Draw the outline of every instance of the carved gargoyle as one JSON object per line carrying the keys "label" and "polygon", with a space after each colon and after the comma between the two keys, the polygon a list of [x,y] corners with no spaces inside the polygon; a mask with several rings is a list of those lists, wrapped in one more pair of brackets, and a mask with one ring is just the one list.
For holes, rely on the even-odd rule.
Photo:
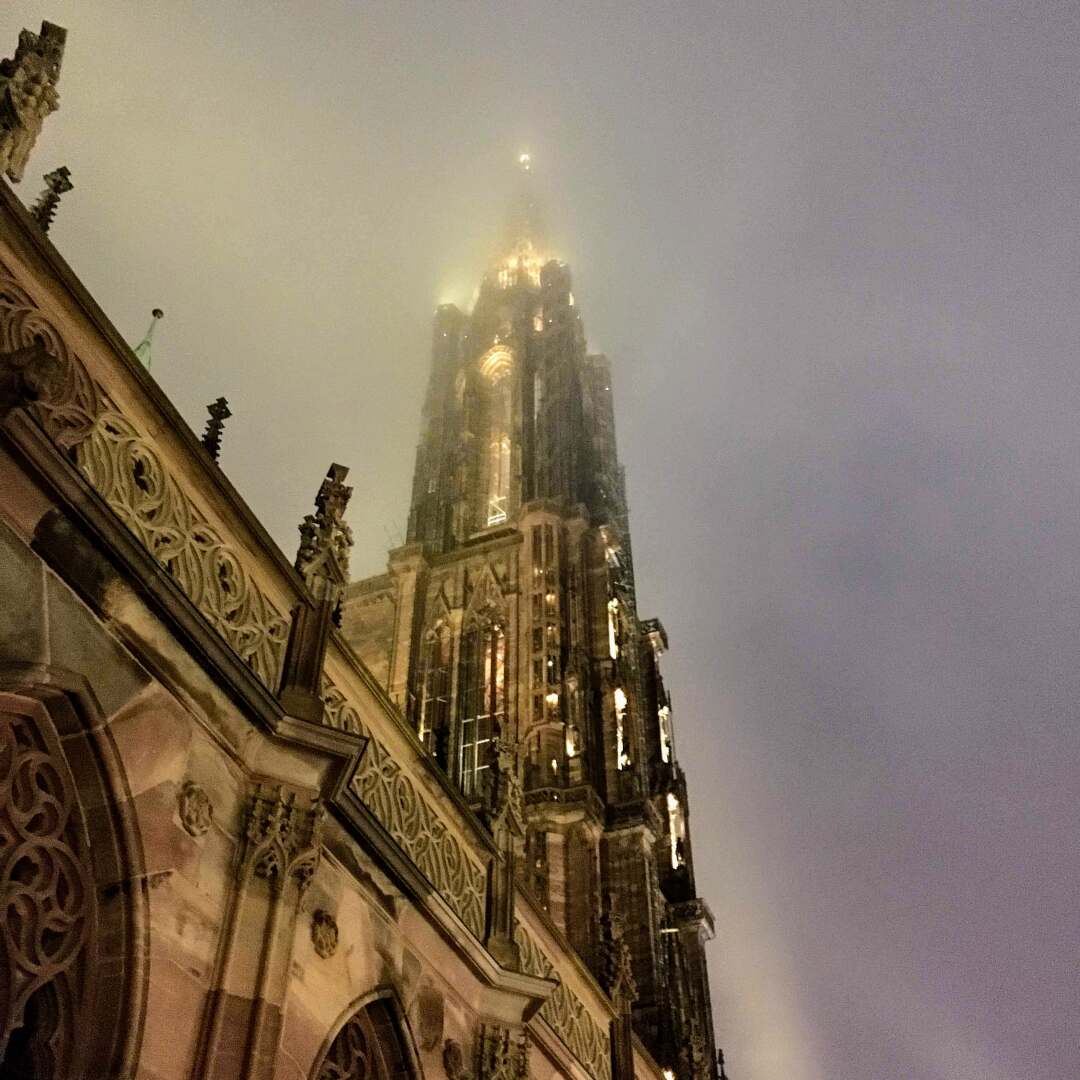
{"label": "carved gargoyle", "polygon": [[11,352],[0,353],[0,421],[4,420],[13,410],[40,399],[52,396],[56,391],[63,376],[63,368],[61,362],[47,350],[44,339],[36,336],[33,343]]}
{"label": "carved gargoyle", "polygon": [[44,21],[39,34],[24,29],[20,34],[14,58],[0,61],[0,170],[16,183],[23,178],[29,157],[46,117],[58,108],[59,99],[56,87],[59,78],[66,37],[66,29]]}

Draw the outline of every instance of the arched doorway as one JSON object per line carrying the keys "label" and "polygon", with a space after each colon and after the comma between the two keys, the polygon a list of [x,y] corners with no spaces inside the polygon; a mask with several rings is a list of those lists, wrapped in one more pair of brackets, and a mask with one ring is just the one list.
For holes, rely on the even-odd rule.
{"label": "arched doorway", "polygon": [[314,1073],[314,1080],[410,1080],[418,1076],[413,1057],[394,999],[387,994],[369,1001],[351,1014],[330,1044]]}

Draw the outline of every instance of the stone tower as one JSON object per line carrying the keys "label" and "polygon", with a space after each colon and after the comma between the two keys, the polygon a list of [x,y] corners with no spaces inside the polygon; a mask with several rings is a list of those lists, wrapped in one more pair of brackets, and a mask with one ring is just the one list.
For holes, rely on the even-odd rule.
{"label": "stone tower", "polygon": [[342,630],[412,724],[423,746],[478,812],[490,801],[498,748],[513,747],[524,792],[524,835],[518,839],[518,877],[609,991],[604,914],[621,917],[636,990],[632,1026],[660,1064],[686,1080],[717,1076],[704,947],[712,932],[712,915],[695,890],[685,779],[676,759],[671,701],[660,670],[667,637],[659,620],[638,617],[623,470],[617,456],[609,360],[589,352],[567,265],[548,257],[528,181],[529,158],[523,157],[522,185],[502,252],[484,277],[471,313],[447,303],[435,311],[431,368],[416,458],[406,544],[390,553],[388,573],[349,586]]}

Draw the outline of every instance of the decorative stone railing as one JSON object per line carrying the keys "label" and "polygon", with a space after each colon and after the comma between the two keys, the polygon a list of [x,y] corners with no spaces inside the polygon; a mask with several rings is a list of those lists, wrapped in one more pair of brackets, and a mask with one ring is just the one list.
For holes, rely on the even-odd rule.
{"label": "decorative stone railing", "polygon": [[416,779],[408,774],[383,741],[361,718],[360,711],[328,677],[324,682],[325,724],[362,735],[370,740],[350,785],[355,794],[438,892],[446,899],[460,919],[478,940],[483,939],[486,878],[484,866],[466,850]]}
{"label": "decorative stone railing", "polygon": [[515,925],[514,939],[519,949],[522,970],[528,974],[558,979],[558,986],[542,1007],[539,1014],[594,1080],[611,1080],[611,1064],[608,1019],[598,1020],[581,999],[568,985],[568,973],[553,962],[520,918]]}
{"label": "decorative stone railing", "polygon": [[47,434],[65,452],[118,517],[171,576],[196,607],[269,689],[275,690],[288,628],[287,605],[276,603],[258,583],[235,546],[226,540],[224,528],[212,522],[212,512],[198,503],[165,463],[165,457],[147,429],[119,407],[110,394],[92,374],[81,356],[4,263],[0,261],[0,352],[11,352],[41,342],[59,362],[60,378],[49,395],[30,406]]}

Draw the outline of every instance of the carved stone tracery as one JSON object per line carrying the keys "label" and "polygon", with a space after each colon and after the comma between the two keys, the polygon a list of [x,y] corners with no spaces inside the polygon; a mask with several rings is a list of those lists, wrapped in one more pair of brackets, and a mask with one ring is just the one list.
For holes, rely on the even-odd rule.
{"label": "carved stone tracery", "polygon": [[287,621],[255,583],[237,553],[197,507],[167,469],[153,440],[122,414],[105,391],[95,383],[80,360],[7,267],[0,263],[0,421],[6,415],[4,404],[9,392],[17,398],[10,407],[24,404],[60,450],[72,460],[123,523],[165,569],[213,627],[268,687],[276,687],[287,631]]}
{"label": "carved stone tracery", "polygon": [[86,967],[95,917],[95,901],[85,829],[72,778],[55,733],[45,719],[0,708],[0,1070],[27,1071],[27,1075],[66,1076],[72,1071]]}
{"label": "carved stone tracery", "polygon": [[362,721],[358,710],[327,677],[322,687],[325,706],[324,722],[329,726],[366,736],[369,741],[350,785],[359,799],[445,899],[478,940],[484,935],[485,870],[477,864],[450,830],[433,804]]}
{"label": "carved stone tracery", "polygon": [[415,1075],[394,1013],[385,999],[378,999],[361,1008],[348,1019],[331,1044],[316,1074],[316,1080],[408,1080]]}
{"label": "carved stone tracery", "polygon": [[307,888],[318,866],[320,855],[321,826],[325,811],[320,801],[316,800],[306,809],[299,805],[296,793],[284,791],[281,786],[273,787],[260,785],[253,794],[249,803],[245,833],[245,853],[241,870],[269,881],[273,889],[280,891],[292,879],[302,892]]}
{"label": "carved stone tracery", "polygon": [[514,937],[521,959],[521,970],[528,974],[561,979],[552,994],[540,1009],[540,1015],[595,1080],[611,1080],[610,1038],[574,992],[568,988],[545,953],[522,924],[518,921],[515,926]]}

